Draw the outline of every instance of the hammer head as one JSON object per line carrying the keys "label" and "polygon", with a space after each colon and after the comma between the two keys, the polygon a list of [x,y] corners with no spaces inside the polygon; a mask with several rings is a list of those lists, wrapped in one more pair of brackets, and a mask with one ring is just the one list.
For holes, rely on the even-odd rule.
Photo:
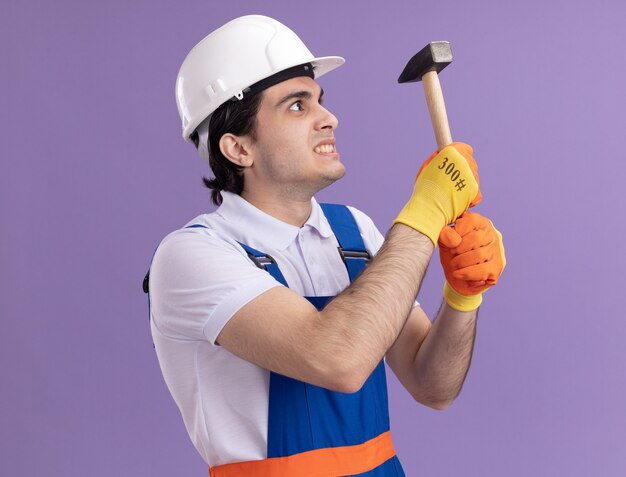
{"label": "hammer head", "polygon": [[398,83],[413,82],[420,81],[425,73],[435,70],[438,73],[451,63],[453,58],[450,43],[446,41],[437,41],[430,43],[411,58],[408,62],[398,79]]}

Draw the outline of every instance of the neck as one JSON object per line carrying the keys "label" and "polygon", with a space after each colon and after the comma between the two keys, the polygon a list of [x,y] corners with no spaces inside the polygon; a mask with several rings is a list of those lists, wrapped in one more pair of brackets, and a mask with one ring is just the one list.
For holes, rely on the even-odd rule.
{"label": "neck", "polygon": [[302,227],[308,219],[311,213],[311,198],[304,197],[295,199],[291,198],[288,199],[279,195],[271,196],[254,193],[250,191],[244,190],[240,196],[260,210],[273,217],[284,222],[298,227]]}

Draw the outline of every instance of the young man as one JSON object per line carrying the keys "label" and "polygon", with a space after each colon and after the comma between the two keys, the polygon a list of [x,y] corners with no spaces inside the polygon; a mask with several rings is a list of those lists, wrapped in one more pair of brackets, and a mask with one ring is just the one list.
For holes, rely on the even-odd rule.
{"label": "young man", "polygon": [[[179,407],[191,439],[208,464],[211,476],[404,476],[390,439],[384,359],[416,401],[437,409],[445,409],[459,393],[470,363],[481,292],[496,282],[505,264],[501,238],[490,221],[466,210],[481,199],[471,147],[458,143],[435,154],[422,165],[411,197],[384,240],[368,216],[353,208],[318,205],[313,194],[345,175],[334,133],[339,121],[322,106],[322,91],[315,79],[344,63],[340,57],[315,58],[291,29],[268,17],[248,16],[231,21],[194,46],[180,69],[176,91],[184,138],[195,143],[202,157],[207,157],[216,178],[206,181],[219,208],[215,213],[201,215],[164,239],[154,257],[150,275],[151,321],[154,342],[166,383]],[[437,240],[447,280],[444,290],[445,300],[433,324],[414,301]]]}

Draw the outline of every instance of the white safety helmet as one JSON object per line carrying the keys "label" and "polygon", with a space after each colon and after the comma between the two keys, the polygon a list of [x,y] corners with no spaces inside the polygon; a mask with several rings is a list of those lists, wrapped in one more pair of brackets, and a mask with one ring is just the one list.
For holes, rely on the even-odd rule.
{"label": "white safety helmet", "polygon": [[[183,138],[188,142],[193,133],[220,105],[234,98],[242,99],[249,87],[275,74],[299,65],[312,64],[315,79],[342,65],[346,60],[337,56],[322,57],[316,58],[293,31],[281,23],[269,17],[257,15],[250,15],[234,19],[213,32],[203,39],[189,52],[179,71],[176,83],[176,97],[178,109],[182,122]],[[202,136],[207,136],[208,130],[204,130]]]}

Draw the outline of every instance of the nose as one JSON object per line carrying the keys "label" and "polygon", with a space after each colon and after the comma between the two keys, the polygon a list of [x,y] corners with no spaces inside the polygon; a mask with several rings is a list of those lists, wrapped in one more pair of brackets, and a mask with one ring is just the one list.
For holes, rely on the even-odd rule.
{"label": "nose", "polygon": [[317,124],[317,128],[321,130],[326,129],[331,131],[335,130],[338,126],[338,120],[336,116],[335,116],[327,109],[321,105],[318,105],[319,111],[319,118]]}

